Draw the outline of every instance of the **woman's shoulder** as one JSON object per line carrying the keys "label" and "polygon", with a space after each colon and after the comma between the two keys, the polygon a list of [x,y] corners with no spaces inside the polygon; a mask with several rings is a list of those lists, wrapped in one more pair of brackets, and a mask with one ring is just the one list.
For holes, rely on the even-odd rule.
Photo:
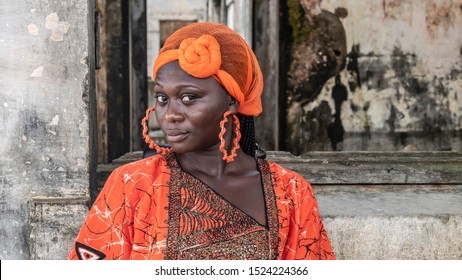
{"label": "woman's shoulder", "polygon": [[151,157],[128,163],[116,168],[109,176],[105,183],[102,193],[116,201],[119,196],[121,200],[125,197],[132,199],[137,199],[140,195],[140,193],[144,193],[150,190],[154,184],[157,185],[162,185],[168,182],[170,172],[163,155],[156,155]]}
{"label": "woman's shoulder", "polygon": [[275,189],[283,190],[286,194],[290,193],[294,195],[305,195],[307,192],[312,193],[312,189],[311,185],[308,180],[306,180],[303,176],[296,172],[288,168],[282,166],[270,160],[267,160],[271,173],[271,175],[275,184]]}
{"label": "woman's shoulder", "polygon": [[152,156],[124,164],[118,167],[114,170],[122,170],[126,171],[130,170],[149,169],[157,167],[164,165],[166,165],[166,161],[164,156],[161,154],[157,154]]}
{"label": "woman's shoulder", "polygon": [[302,181],[306,181],[304,177],[298,173],[275,162],[270,160],[264,160],[267,162],[273,176],[277,176],[288,179]]}
{"label": "woman's shoulder", "polygon": [[115,177],[126,183],[128,183],[124,181],[132,181],[144,178],[152,178],[164,173],[168,170],[168,167],[164,156],[158,153],[157,155],[127,163],[118,167],[111,172],[110,179]]}

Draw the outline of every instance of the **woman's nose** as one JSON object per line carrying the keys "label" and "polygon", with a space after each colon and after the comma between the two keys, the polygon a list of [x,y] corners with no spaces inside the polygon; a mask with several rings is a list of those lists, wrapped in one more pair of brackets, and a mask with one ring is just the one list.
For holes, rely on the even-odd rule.
{"label": "woman's nose", "polygon": [[183,118],[183,114],[181,110],[181,105],[177,104],[178,103],[174,101],[169,104],[165,114],[165,120],[169,122],[174,122],[181,121]]}

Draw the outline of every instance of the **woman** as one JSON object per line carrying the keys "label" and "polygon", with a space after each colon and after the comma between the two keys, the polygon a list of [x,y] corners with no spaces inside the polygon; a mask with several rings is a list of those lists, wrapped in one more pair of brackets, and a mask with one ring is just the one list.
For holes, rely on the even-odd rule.
{"label": "woman", "polygon": [[[317,205],[311,186],[301,176],[274,163],[255,158],[256,146],[254,138],[252,117],[261,113],[262,75],[253,51],[239,35],[226,26],[212,23],[195,23],[180,29],[170,36],[161,50],[153,68],[154,89],[156,100],[155,108],[149,108],[143,122],[145,138],[151,149],[157,150],[157,155],[122,166],[112,173],[91,209],[69,256],[70,259],[333,259],[334,255],[320,219]],[[147,135],[146,121],[153,110],[170,148],[160,148]]]}

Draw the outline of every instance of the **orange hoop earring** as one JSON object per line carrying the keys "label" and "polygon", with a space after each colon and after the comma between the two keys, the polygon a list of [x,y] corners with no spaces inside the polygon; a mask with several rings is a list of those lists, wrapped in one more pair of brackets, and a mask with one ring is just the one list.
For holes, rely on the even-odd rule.
{"label": "orange hoop earring", "polygon": [[150,137],[148,133],[149,129],[147,125],[147,122],[149,119],[151,111],[152,113],[155,109],[155,107],[151,107],[146,110],[146,116],[143,118],[141,123],[143,127],[143,131],[142,134],[145,141],[149,146],[150,149],[155,149],[158,154],[163,154],[164,156],[166,152],[170,150],[169,148],[162,148],[157,145]]}
{"label": "orange hoop earring", "polygon": [[220,144],[219,150],[223,153],[223,160],[224,160],[228,163],[234,161],[234,159],[237,155],[236,151],[240,148],[239,142],[241,138],[240,127],[240,123],[238,117],[234,114],[233,114],[234,126],[234,131],[235,137],[233,140],[233,147],[232,147],[230,155],[228,155],[228,153],[224,147],[225,147],[225,142],[224,135],[226,132],[225,123],[228,122],[228,116],[233,113],[232,112],[230,111],[226,111],[223,116],[223,120],[221,121],[220,122],[220,126],[221,130],[219,134]]}

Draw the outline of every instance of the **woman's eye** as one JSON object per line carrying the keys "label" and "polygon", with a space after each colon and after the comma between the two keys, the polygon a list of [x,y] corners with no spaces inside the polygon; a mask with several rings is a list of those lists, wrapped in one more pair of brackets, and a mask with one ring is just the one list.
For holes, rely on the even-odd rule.
{"label": "woman's eye", "polygon": [[157,93],[156,98],[157,103],[166,103],[167,101],[167,97],[164,95],[158,94]]}
{"label": "woman's eye", "polygon": [[196,96],[192,94],[184,94],[181,98],[182,102],[184,103],[188,103],[193,102],[196,98],[197,100],[197,96]]}

